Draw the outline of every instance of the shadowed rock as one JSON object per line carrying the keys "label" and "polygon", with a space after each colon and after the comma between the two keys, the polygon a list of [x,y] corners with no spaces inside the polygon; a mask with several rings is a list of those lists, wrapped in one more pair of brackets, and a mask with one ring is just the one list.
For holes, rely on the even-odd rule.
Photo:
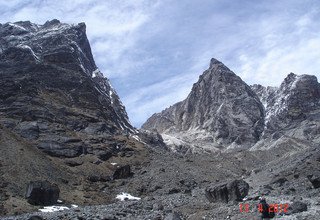
{"label": "shadowed rock", "polygon": [[249,188],[249,184],[247,183],[243,180],[236,180],[226,183],[219,184],[208,187],[205,191],[205,194],[207,198],[210,202],[223,202],[227,203],[230,201],[242,201],[243,198],[248,194]]}
{"label": "shadowed rock", "polygon": [[59,197],[60,190],[56,184],[51,184],[50,182],[46,181],[35,181],[29,183],[27,188],[26,197],[29,203],[33,205],[43,205],[45,206],[52,205],[56,204]]}
{"label": "shadowed rock", "polygon": [[130,177],[132,175],[130,165],[123,165],[125,166],[121,166],[117,167],[113,174],[113,179],[122,179]]}

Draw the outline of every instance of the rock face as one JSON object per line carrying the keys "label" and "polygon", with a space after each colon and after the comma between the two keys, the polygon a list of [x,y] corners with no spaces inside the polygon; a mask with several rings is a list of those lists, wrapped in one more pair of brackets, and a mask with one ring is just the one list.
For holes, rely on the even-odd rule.
{"label": "rock face", "polygon": [[208,187],[205,191],[205,194],[207,198],[210,202],[223,202],[227,203],[230,201],[242,201],[243,198],[248,195],[249,189],[249,184],[247,183],[243,180],[235,180],[228,183],[224,183]]}
{"label": "rock face", "polygon": [[[129,122],[127,114],[117,94],[108,81],[98,69],[93,59],[89,42],[86,36],[86,27],[84,23],[72,25],[62,23],[57,20],[51,20],[40,26],[29,22],[23,22],[7,23],[0,26],[0,117],[0,123],[9,128],[28,140],[34,141],[37,147],[52,156],[63,157],[74,157],[84,154],[102,154],[106,149],[111,150],[116,147],[115,135],[128,135],[136,132]],[[97,138],[101,135],[105,138]]]}
{"label": "rock face", "polygon": [[130,165],[123,165],[125,166],[121,166],[117,167],[113,174],[113,179],[122,179],[127,178],[131,176],[131,170]]}
{"label": "rock face", "polygon": [[251,87],[257,94],[264,105],[265,111],[265,125],[261,140],[253,149],[259,149],[271,144],[276,141],[286,144],[293,141],[299,143],[296,144],[299,148],[307,146],[316,146],[320,139],[320,86],[315,76],[307,75],[297,75],[290,73],[281,84],[279,88],[271,87],[264,87],[260,85],[254,85]]}
{"label": "rock face", "polygon": [[289,205],[288,210],[287,214],[286,212],[285,214],[289,215],[301,212],[307,211],[308,209],[307,203],[306,205],[304,202],[298,201],[294,201],[293,203]]}
{"label": "rock face", "polygon": [[48,181],[34,181],[36,182],[31,182],[29,183],[27,188],[26,197],[29,203],[33,205],[40,205],[47,206],[56,204],[58,199],[59,199],[59,195],[60,191],[57,185],[49,183]]}
{"label": "rock face", "polygon": [[200,147],[204,148],[208,148],[212,150],[227,147],[232,148],[242,146],[250,147],[259,140],[264,127],[264,109],[257,95],[253,92],[249,86],[223,64],[212,58],[209,68],[199,78],[198,82],[194,84],[191,92],[185,100],[174,105],[158,114],[154,114],[141,128],[150,130],[155,129],[160,133],[164,134],[163,138],[168,142],[172,142],[176,145],[188,145],[194,148]]}
{"label": "rock face", "polygon": [[316,145],[320,140],[320,86],[315,76],[305,75],[300,76],[290,73],[282,83],[280,87],[266,87],[259,85],[254,85],[250,87],[218,60],[212,59],[209,68],[199,78],[198,82],[194,84],[190,93],[186,99],[152,116],[143,124],[142,128],[148,130],[156,130],[161,134],[165,142],[174,150],[182,153],[186,153],[203,149],[214,151],[219,149],[224,150],[244,148],[261,149],[273,147],[295,145],[298,149]]}

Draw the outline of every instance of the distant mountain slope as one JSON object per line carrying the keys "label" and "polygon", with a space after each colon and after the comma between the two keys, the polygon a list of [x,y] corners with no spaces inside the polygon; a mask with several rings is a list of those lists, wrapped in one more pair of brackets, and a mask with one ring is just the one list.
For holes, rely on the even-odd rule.
{"label": "distant mountain slope", "polygon": [[156,130],[161,133],[166,142],[176,150],[184,152],[191,150],[204,149],[212,151],[219,149],[246,149],[252,147],[256,149],[271,146],[271,142],[283,138],[297,138],[309,146],[317,142],[320,137],[319,127],[320,115],[320,87],[315,76],[304,75],[298,76],[292,73],[286,78],[279,88],[273,87],[264,87],[260,85],[254,85],[250,87],[218,60],[212,59],[209,68],[199,78],[198,82],[194,84],[190,93],[186,99],[150,117],[143,125],[142,129]]}

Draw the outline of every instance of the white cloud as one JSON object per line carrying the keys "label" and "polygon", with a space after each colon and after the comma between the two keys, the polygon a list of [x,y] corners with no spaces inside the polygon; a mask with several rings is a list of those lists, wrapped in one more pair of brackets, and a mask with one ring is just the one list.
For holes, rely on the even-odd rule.
{"label": "white cloud", "polygon": [[265,85],[278,85],[289,72],[314,74],[319,77],[320,59],[320,31],[318,27],[320,15],[320,3],[316,0],[307,0],[302,2],[297,0],[272,0],[265,2],[258,2],[253,0],[243,1],[202,0],[200,5],[199,1],[149,0],[116,0],[100,1],[96,0],[44,1],[39,0],[29,1],[0,1],[0,22],[23,20],[29,20],[39,23],[56,18],[68,23],[86,22],[88,35],[96,63],[102,72],[109,77],[123,100],[132,122],[138,126],[151,115],[185,98],[200,75],[208,66],[210,58],[214,57],[226,64],[229,68],[242,77],[248,84],[259,83]]}
{"label": "white cloud", "polygon": [[[264,34],[258,47],[264,49],[258,54],[252,51],[241,51],[243,52],[239,57],[240,67],[236,68],[243,79],[249,83],[259,83],[265,85],[279,86],[283,79],[291,72],[298,74],[308,74],[320,76],[320,55],[318,52],[320,48],[320,30],[313,29],[318,23],[311,19],[314,15],[314,12],[309,12],[297,17],[292,17],[290,22],[286,19],[280,20],[274,24],[270,22],[268,31],[261,30],[260,33]],[[292,27],[289,26],[292,22]],[[269,30],[274,29],[274,31]]]}

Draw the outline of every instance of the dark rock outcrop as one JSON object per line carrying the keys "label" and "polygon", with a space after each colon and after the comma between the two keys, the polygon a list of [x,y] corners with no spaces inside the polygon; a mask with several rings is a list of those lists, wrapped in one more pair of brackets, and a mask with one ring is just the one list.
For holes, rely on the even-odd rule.
{"label": "dark rock outcrop", "polygon": [[125,166],[120,166],[116,168],[114,172],[112,177],[114,178],[112,179],[122,179],[130,177],[132,175],[130,165],[123,165]]}
{"label": "dark rock outcrop", "polygon": [[247,183],[243,180],[235,180],[227,183],[223,183],[215,185],[208,187],[205,191],[206,198],[211,202],[223,202],[227,203],[230,201],[242,201],[243,198],[248,195],[249,189],[249,184]]}
{"label": "dark rock outcrop", "polygon": [[308,177],[309,181],[310,181],[314,188],[320,188],[320,173],[316,172],[318,173],[313,174]]}
{"label": "dark rock outcrop", "polygon": [[287,214],[286,212],[285,214],[289,215],[301,212],[307,211],[308,209],[308,207],[306,203],[299,201],[294,201],[293,203],[289,205],[288,210]]}
{"label": "dark rock outcrop", "polygon": [[50,182],[46,181],[33,181],[35,182],[30,182],[27,187],[26,196],[27,199],[30,204],[35,205],[42,205],[47,206],[56,204],[59,197],[60,190],[56,184],[51,184]]}
{"label": "dark rock outcrop", "polygon": [[168,148],[164,141],[162,137],[158,132],[154,131],[143,130],[139,130],[139,134],[138,135],[141,140],[145,143],[154,148],[162,149],[164,150],[168,150]]}

